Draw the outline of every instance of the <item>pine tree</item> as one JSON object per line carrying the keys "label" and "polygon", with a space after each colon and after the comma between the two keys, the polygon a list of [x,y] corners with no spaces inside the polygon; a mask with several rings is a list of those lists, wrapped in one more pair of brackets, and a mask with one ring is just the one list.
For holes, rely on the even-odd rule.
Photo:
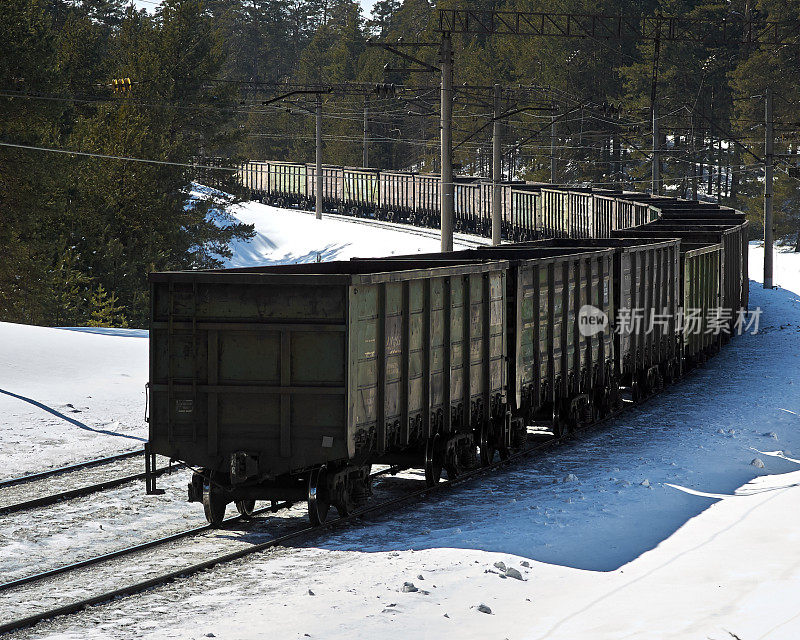
{"label": "pine tree", "polygon": [[106,291],[102,285],[99,285],[92,295],[89,301],[90,316],[86,324],[93,327],[126,327],[128,326],[123,307],[118,304],[119,300],[113,292]]}

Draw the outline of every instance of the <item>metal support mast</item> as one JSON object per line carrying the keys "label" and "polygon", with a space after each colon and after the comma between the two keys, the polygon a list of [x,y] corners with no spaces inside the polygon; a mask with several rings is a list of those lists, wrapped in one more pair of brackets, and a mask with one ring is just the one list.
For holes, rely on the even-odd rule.
{"label": "metal support mast", "polygon": [[316,218],[321,220],[323,207],[323,180],[322,157],[322,98],[321,94],[317,94],[316,99],[316,192]]}
{"label": "metal support mast", "polygon": [[654,196],[660,194],[660,164],[659,141],[660,136],[658,118],[658,104],[654,102],[652,106],[652,143],[653,147],[652,160],[652,180],[651,191]]}
{"label": "metal support mast", "polygon": [[773,188],[774,154],[773,109],[773,98],[771,88],[767,88],[765,103],[765,176],[764,199],[764,271],[763,288],[768,289],[773,288]]}
{"label": "metal support mast", "polygon": [[657,93],[658,71],[660,56],[660,38],[656,37],[654,44],[654,54],[651,84],[652,137],[652,178],[651,193],[659,196],[661,188],[660,139]]}
{"label": "metal support mast", "polygon": [[368,129],[369,97],[365,95],[364,104],[363,138],[363,148],[362,167],[369,168],[369,144]]}
{"label": "metal support mast", "polygon": [[551,129],[550,152],[550,181],[552,185],[556,183],[556,127],[556,107],[554,102],[551,109]]}
{"label": "metal support mast", "polygon": [[453,251],[454,188],[452,144],[453,70],[452,39],[449,33],[443,33],[441,47],[441,129],[440,133],[441,145],[441,182],[440,186],[441,202],[441,252]]}
{"label": "metal support mast", "polygon": [[502,171],[501,122],[500,118],[501,110],[501,86],[495,83],[494,88],[493,140],[492,169],[493,192],[492,193],[492,245],[499,245],[501,241],[502,210],[501,207],[501,191]]}

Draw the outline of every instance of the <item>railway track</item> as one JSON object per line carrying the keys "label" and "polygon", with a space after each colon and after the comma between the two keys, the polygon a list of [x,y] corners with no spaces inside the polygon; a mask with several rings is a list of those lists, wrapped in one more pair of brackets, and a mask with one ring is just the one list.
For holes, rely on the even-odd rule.
{"label": "railway track", "polygon": [[121,460],[123,460],[144,455],[142,450],[137,450],[95,459],[44,471],[17,477],[0,481],[0,489],[50,477],[57,475]]}
{"label": "railway track", "polygon": [[[106,457],[8,480],[0,482],[0,515],[4,515],[35,508],[51,505],[62,501],[85,496],[110,489],[145,478],[145,473],[140,471],[130,473],[135,465],[140,468],[142,452],[138,451]],[[169,466],[156,470],[157,475],[161,475],[177,467]],[[109,477],[108,469],[112,465],[117,471],[116,475]],[[120,470],[129,472],[118,476]]]}
{"label": "railway track", "polygon": [[[27,628],[45,620],[81,611],[86,608],[120,597],[129,596],[192,574],[291,542],[313,538],[356,521],[362,521],[450,489],[455,486],[482,476],[537,453],[541,453],[568,440],[580,439],[615,420],[634,403],[627,399],[620,409],[586,428],[561,438],[545,434],[533,435],[533,439],[539,441],[504,460],[498,460],[490,465],[470,470],[453,479],[444,480],[432,487],[426,486],[396,495],[390,490],[384,499],[370,504],[347,516],[336,518],[319,527],[311,527],[304,523],[299,525],[296,518],[290,517],[278,525],[279,533],[262,542],[257,540],[263,533],[257,530],[249,530],[236,540],[244,542],[242,548],[209,557],[193,564],[174,562],[197,552],[195,548],[180,554],[170,556],[169,561],[156,560],[155,564],[163,570],[156,575],[141,575],[139,580],[70,602],[0,623],[0,634]],[[68,574],[72,575],[86,568],[112,564],[113,560],[155,548],[166,548],[171,543],[190,538],[197,542],[202,534],[213,532],[230,533],[232,525],[245,522],[241,515],[226,519],[224,529],[212,529],[208,524],[99,556],[0,584],[0,610],[10,610],[10,598],[28,603],[47,602],[49,594],[58,593],[59,589],[53,588],[52,579]],[[258,515],[290,509],[290,502],[258,509],[253,515]],[[102,576],[90,576],[87,581],[90,585],[109,584]],[[376,477],[399,472],[399,469],[388,468],[372,475]],[[112,575],[131,575],[112,566],[105,569]],[[223,535],[225,545],[230,549],[231,542],[230,535]],[[298,507],[298,514],[305,521],[305,509]],[[258,519],[248,525],[254,529],[260,524]],[[73,583],[69,583],[70,591],[80,591]],[[31,592],[37,586],[42,593]],[[648,397],[636,407],[648,402]]]}

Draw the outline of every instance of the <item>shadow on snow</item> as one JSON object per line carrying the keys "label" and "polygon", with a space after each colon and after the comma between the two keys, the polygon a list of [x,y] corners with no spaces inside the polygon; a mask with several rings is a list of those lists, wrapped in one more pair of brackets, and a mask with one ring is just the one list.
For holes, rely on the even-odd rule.
{"label": "shadow on snow", "polygon": [[57,410],[49,406],[28,397],[13,393],[4,389],[0,389],[0,393],[21,400],[39,408],[73,425],[85,430],[101,434],[129,439],[144,442],[148,439],[136,436],[108,430],[95,428],[68,416]]}
{"label": "shadow on snow", "polygon": [[[692,518],[760,475],[795,472],[798,466],[792,460],[761,456],[768,467],[759,469],[749,463],[762,450],[799,446],[800,376],[796,361],[800,348],[800,306],[797,294],[786,290],[762,291],[760,283],[753,283],[750,305],[766,307],[760,323],[765,332],[733,339],[716,358],[646,404],[627,412],[612,424],[586,432],[574,440],[502,470],[386,516],[366,527],[346,529],[311,543],[324,549],[369,552],[434,548],[464,548],[512,554],[537,561],[595,571],[613,571],[656,547]],[[790,379],[793,371],[798,372],[798,381]]]}

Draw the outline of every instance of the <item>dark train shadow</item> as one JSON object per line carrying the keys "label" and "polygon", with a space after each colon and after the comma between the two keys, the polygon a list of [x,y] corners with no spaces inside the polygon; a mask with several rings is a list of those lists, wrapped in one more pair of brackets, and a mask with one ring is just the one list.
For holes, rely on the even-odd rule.
{"label": "dark train shadow", "polygon": [[51,407],[27,397],[2,389],[0,389],[0,393],[24,401],[53,415],[64,420],[69,423],[82,429],[88,431],[101,434],[130,439],[142,442],[146,442],[146,438],[136,436],[108,430],[95,428],[68,416]]}
{"label": "dark train shadow", "polygon": [[[651,550],[725,496],[732,496],[755,477],[796,472],[800,467],[796,462],[759,454],[759,450],[800,450],[800,394],[791,372],[798,372],[795,360],[800,348],[800,307],[797,294],[787,290],[764,291],[759,283],[752,283],[750,307],[764,307],[759,334],[735,338],[718,356],[645,404],[622,415],[612,423],[586,433],[576,439],[483,478],[463,484],[359,526],[345,529],[299,545],[367,553],[442,548],[473,549],[511,554],[542,562],[593,571],[613,571]],[[758,455],[767,464],[765,470],[749,464]],[[716,495],[709,496],[688,493],[678,487]]]}

